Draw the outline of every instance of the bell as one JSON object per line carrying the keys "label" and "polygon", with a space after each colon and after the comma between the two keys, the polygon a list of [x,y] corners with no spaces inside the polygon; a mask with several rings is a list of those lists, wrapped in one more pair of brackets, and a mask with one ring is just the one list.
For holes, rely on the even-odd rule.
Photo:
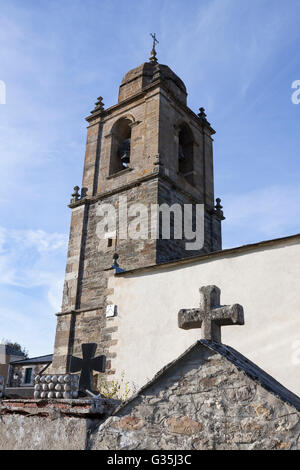
{"label": "bell", "polygon": [[129,162],[130,162],[130,139],[127,139],[123,141],[121,148],[121,158],[122,166],[126,168],[127,167]]}
{"label": "bell", "polygon": [[179,144],[178,151],[178,157],[180,161],[181,161],[185,160],[185,156],[183,150],[183,148],[181,144]]}
{"label": "bell", "polygon": [[122,155],[121,158],[122,165],[125,167],[127,167],[129,162],[130,162],[130,153],[126,150],[125,150]]}

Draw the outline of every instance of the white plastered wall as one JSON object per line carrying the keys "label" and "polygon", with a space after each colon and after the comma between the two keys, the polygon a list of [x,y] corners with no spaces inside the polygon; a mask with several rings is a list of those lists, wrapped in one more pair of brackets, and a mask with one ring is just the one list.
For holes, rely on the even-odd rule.
{"label": "white plastered wall", "polygon": [[194,342],[201,337],[201,330],[184,331],[177,327],[177,314],[180,309],[197,307],[199,303],[199,288],[204,285],[214,284],[221,288],[221,304],[239,303],[244,307],[245,319],[245,326],[227,326],[222,328],[222,342],[233,347],[253,361],[294,392],[300,394],[300,239],[286,240],[220,255],[209,259],[195,260],[187,264],[181,264],[130,273],[110,278],[110,287],[114,289],[108,301],[117,305],[118,315],[110,320],[110,326],[117,325],[119,330],[113,335],[118,341],[113,349],[117,354],[111,365],[119,378],[123,371],[127,380],[135,384],[138,389],[160,369],[181,354]]}

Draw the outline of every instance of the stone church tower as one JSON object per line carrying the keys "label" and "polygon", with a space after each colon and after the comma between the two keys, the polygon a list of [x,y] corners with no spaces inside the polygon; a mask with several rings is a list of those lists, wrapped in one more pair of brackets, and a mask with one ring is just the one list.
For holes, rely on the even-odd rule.
{"label": "stone church tower", "polygon": [[[185,84],[168,66],[158,64],[154,48],[150,60],[125,74],[119,89],[118,103],[105,110],[100,97],[95,108],[87,118],[89,123],[81,193],[77,186],[69,207],[72,212],[62,310],[57,316],[57,325],[54,356],[52,370],[56,373],[63,373],[69,368],[70,354],[81,355],[81,343],[94,342],[98,345],[97,353],[105,353],[107,360],[107,373],[114,373],[110,368],[110,348],[113,344],[111,333],[106,317],[107,279],[113,274],[112,265],[114,253],[118,253],[120,267],[125,270],[188,257],[221,249],[221,222],[223,215],[219,199],[216,205],[214,201],[212,136],[215,132],[208,122],[203,107],[198,115],[187,107],[187,94]],[[97,225],[100,219],[99,207],[105,203],[113,204],[117,210],[121,196],[127,198],[128,208],[133,203],[142,203],[149,207],[153,204],[194,204],[204,204],[205,212],[204,247],[199,251],[185,251],[185,240],[173,239],[122,239],[117,230],[116,234],[100,240],[97,234]]]}

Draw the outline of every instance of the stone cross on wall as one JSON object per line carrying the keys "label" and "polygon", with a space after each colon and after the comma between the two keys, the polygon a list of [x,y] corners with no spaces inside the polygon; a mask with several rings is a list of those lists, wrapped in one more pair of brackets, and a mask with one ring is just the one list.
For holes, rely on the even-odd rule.
{"label": "stone cross on wall", "polygon": [[189,329],[202,328],[202,338],[210,341],[221,342],[221,326],[230,325],[244,325],[244,314],[242,306],[238,304],[222,306],[220,304],[220,296],[221,292],[219,288],[213,285],[209,286],[204,286],[200,288],[200,308],[192,309],[183,309],[178,312],[178,324],[180,328],[188,330]]}
{"label": "stone cross on wall", "polygon": [[106,359],[103,355],[96,357],[94,357],[97,347],[97,343],[87,343],[82,345],[82,358],[71,356],[70,365],[70,372],[77,372],[81,371],[80,379],[79,384],[79,390],[85,392],[86,390],[93,391],[93,376],[92,371],[105,372]]}

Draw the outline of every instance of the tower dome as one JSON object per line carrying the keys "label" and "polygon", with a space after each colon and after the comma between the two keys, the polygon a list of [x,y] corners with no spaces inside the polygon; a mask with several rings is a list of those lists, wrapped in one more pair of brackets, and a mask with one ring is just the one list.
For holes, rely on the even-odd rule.
{"label": "tower dome", "polygon": [[178,100],[185,104],[187,96],[186,88],[183,82],[168,66],[152,62],[146,62],[127,72],[122,80],[119,91],[119,102],[123,101],[140,92],[153,83],[159,80]]}

